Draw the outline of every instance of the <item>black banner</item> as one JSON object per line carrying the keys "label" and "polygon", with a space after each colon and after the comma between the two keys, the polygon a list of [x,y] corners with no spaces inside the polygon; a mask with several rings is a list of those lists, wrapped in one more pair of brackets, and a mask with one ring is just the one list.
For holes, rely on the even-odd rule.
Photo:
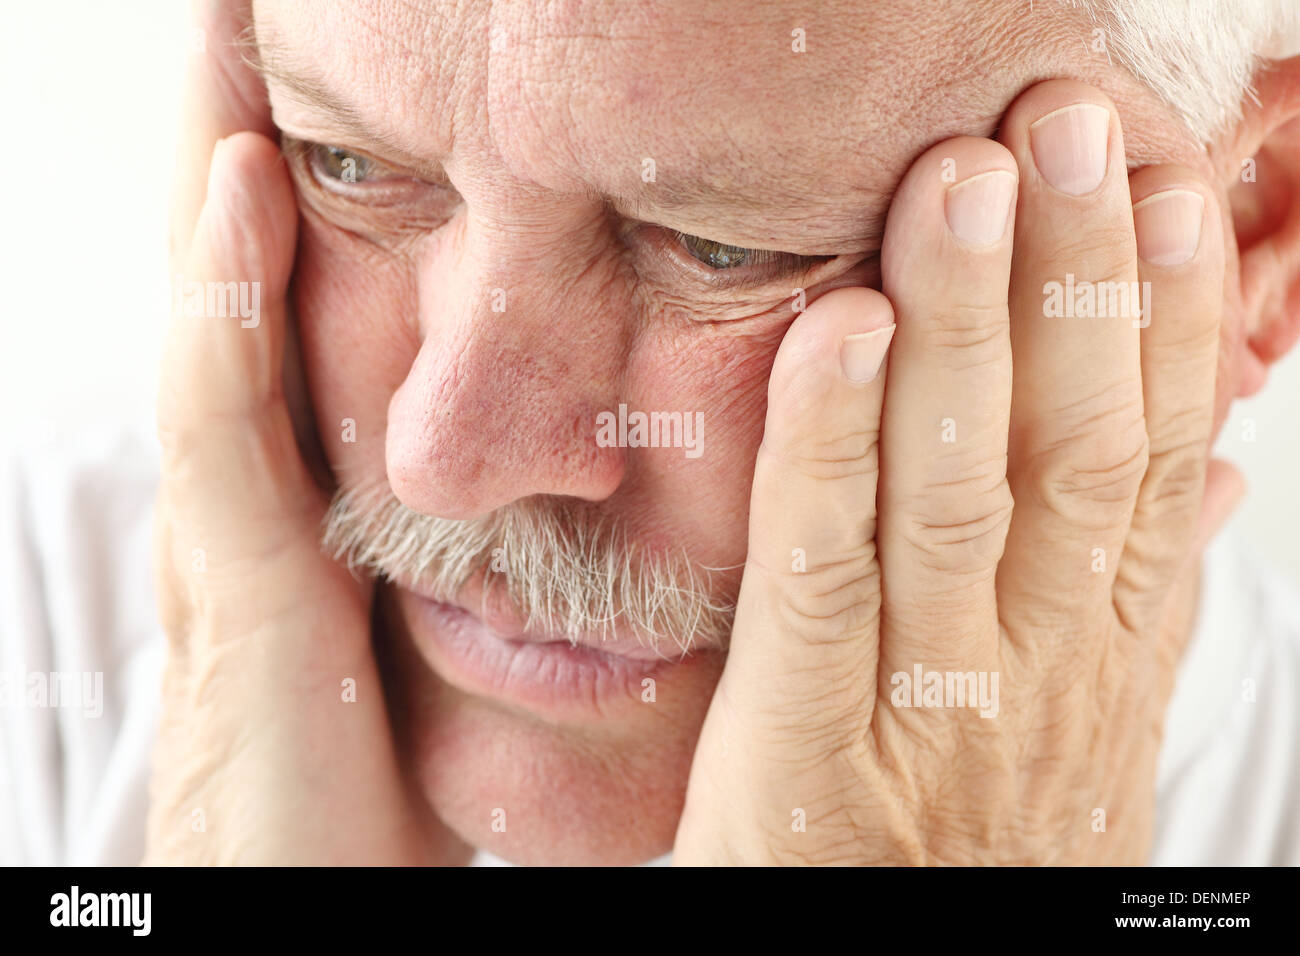
{"label": "black banner", "polygon": [[447,932],[497,942],[513,932],[535,942],[548,935],[594,940],[593,931],[609,928],[615,940],[673,939],[693,925],[731,941],[778,927],[818,939],[842,929],[869,946],[878,933],[915,932],[919,939],[1059,941],[1099,937],[1183,940],[1193,934],[1230,944],[1257,930],[1286,933],[1293,918],[1295,871],[1286,869],[1075,869],[720,871],[656,868],[554,871],[544,877],[521,868],[394,870],[358,869],[69,869],[6,869],[0,914],[9,933],[72,936],[92,945],[110,937],[131,946],[152,941],[217,943],[284,939],[295,943],[398,940],[423,932],[435,948]]}

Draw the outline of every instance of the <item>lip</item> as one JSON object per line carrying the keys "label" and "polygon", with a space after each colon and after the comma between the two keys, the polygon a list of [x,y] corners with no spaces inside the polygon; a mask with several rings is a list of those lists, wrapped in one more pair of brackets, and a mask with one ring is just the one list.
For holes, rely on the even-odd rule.
{"label": "lip", "polygon": [[486,627],[490,634],[505,642],[544,644],[556,643],[594,650],[606,656],[642,661],[657,662],[668,659],[661,651],[617,630],[609,637],[593,633],[582,634],[574,641],[534,628],[530,628],[513,607],[498,594],[489,599],[485,599],[483,578],[482,574],[471,581],[454,601],[439,602],[413,589],[418,596],[463,611]]}
{"label": "lip", "polygon": [[598,640],[590,637],[576,646],[562,637],[524,631],[515,617],[499,608],[492,611],[492,624],[462,606],[432,599],[401,585],[396,590],[414,644],[431,667],[446,682],[469,695],[487,697],[555,719],[580,720],[606,716],[613,707],[641,702],[645,679],[658,679],[666,670],[689,667],[697,657],[669,658],[626,637],[593,646]]}

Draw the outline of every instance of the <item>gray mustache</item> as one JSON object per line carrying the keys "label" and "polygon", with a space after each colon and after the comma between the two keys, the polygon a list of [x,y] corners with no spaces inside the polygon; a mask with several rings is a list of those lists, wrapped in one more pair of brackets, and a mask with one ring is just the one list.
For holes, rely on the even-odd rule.
{"label": "gray mustache", "polygon": [[454,520],[423,515],[401,504],[384,482],[374,486],[341,488],[332,499],[322,530],[322,550],[352,568],[386,580],[413,583],[436,600],[453,602],[475,575],[484,573],[484,599],[505,597],[529,627],[575,639],[580,635],[630,635],[667,653],[725,649],[735,613],[733,586],[724,573],[732,568],[708,568],[691,561],[686,554],[654,553],[630,540],[620,524],[577,503],[560,498],[528,498],[476,519]]}

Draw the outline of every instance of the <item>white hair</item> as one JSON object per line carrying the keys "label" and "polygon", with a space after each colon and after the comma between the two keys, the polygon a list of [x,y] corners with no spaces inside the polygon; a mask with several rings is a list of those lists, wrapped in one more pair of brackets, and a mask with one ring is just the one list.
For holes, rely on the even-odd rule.
{"label": "white hair", "polygon": [[1300,0],[1063,0],[1065,4],[1083,9],[1103,35],[1108,54],[1160,97],[1183,121],[1203,145],[1241,118],[1243,98],[1256,96],[1251,82],[1262,60],[1300,54]]}

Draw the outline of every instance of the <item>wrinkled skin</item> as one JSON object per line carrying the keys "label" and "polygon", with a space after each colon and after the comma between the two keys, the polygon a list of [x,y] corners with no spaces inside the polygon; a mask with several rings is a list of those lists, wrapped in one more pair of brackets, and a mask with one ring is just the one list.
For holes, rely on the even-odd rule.
{"label": "wrinkled skin", "polygon": [[[286,721],[271,684],[221,681],[218,659],[265,653],[300,686],[337,686],[337,673],[373,673],[364,639],[371,595],[310,547],[323,501],[295,458],[276,375],[282,343],[175,332],[162,428],[170,471],[160,513],[164,616],[175,647],[167,715],[150,841],[155,859],[185,855],[174,830],[200,776],[207,802],[264,807],[238,788],[276,792],[277,840],[230,839],[228,859],[255,845],[267,859],[352,859],[463,859],[466,843],[524,862],[636,862],[672,849],[682,862],[1141,861],[1147,844],[1159,723],[1194,605],[1195,553],[1233,496],[1233,476],[1214,469],[1202,503],[1207,444],[1236,396],[1253,392],[1297,335],[1283,305],[1296,276],[1295,176],[1272,158],[1296,145],[1297,65],[1289,62],[1261,86],[1263,104],[1204,152],[1151,93],[1103,57],[1081,53],[1085,24],[1049,4],[969,3],[918,17],[901,4],[822,4],[793,22],[780,8],[750,5],[343,4],[263,0],[253,10],[272,112],[260,108],[260,80],[232,61],[200,81],[177,213],[177,254],[194,276],[261,275],[273,291],[292,279],[305,377],[328,469],[341,480],[385,479],[408,508],[463,519],[539,494],[593,501],[648,545],[684,549],[705,566],[748,565],[722,691],[723,655],[703,655],[662,675],[655,707],[631,701],[581,725],[555,723],[464,691],[435,675],[403,637],[408,606],[400,593],[384,597],[389,703],[326,733],[337,715]],[[1159,280],[1197,305],[1187,326],[1161,321],[1093,347],[1030,323],[1042,277],[1069,273]],[[1039,187],[1026,127],[1046,111],[1083,100],[1113,110],[1110,174],[1092,203]],[[351,148],[422,176],[382,209],[323,190],[300,157],[280,166],[269,143],[247,134],[227,141],[207,201],[242,214],[198,220],[213,139],[242,129],[273,136],[276,128],[293,138]],[[1002,167],[1021,184],[1014,230],[990,253],[944,246],[940,165],[949,157],[965,175]],[[1200,193],[1206,211],[1196,268],[1169,277],[1138,265],[1130,200],[1173,186]],[[623,401],[633,408],[705,410],[709,450],[698,461],[593,445],[585,422]],[[1002,717],[888,708],[889,674],[917,663],[1002,673]],[[833,259],[749,273],[725,286],[672,243],[673,229],[730,244]],[[887,372],[865,387],[835,381],[837,337],[898,320]],[[278,556],[270,562],[182,583],[192,540],[217,536],[235,553]],[[300,811],[312,753],[353,766],[346,743],[380,739],[344,785]],[[952,457],[935,454],[935,423],[949,407],[981,440]],[[239,729],[232,710],[289,727],[267,747],[222,747]],[[276,407],[260,439],[214,438],[210,420]],[[1086,557],[1096,545],[1137,558],[1090,576]],[[374,817],[381,805],[387,821],[340,838],[330,821]],[[1108,809],[1110,840],[1090,840],[1093,808]],[[787,573],[792,547],[808,550],[810,576]],[[1238,183],[1240,157],[1259,157],[1259,182]],[[322,108],[292,76],[313,81],[341,111]],[[214,594],[267,595],[231,610]],[[492,831],[492,808],[510,807],[510,830]],[[793,27],[806,29],[807,53],[790,51]],[[805,810],[809,833],[790,831],[793,810]],[[812,306],[795,322],[792,287]],[[341,420],[356,421],[357,442],[341,440]]]}

